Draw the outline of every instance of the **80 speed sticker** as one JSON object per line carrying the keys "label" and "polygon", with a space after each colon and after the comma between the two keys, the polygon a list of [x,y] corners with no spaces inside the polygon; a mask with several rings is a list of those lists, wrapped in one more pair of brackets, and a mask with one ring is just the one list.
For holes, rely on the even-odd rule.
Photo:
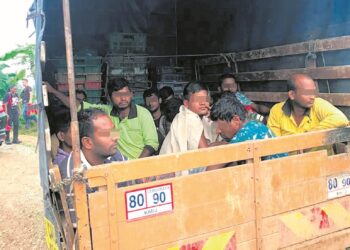
{"label": "80 speed sticker", "polygon": [[126,192],[125,194],[125,198],[126,214],[127,220],[132,220],[150,216],[172,211],[174,207],[173,204],[173,200],[172,183],[144,188]]}

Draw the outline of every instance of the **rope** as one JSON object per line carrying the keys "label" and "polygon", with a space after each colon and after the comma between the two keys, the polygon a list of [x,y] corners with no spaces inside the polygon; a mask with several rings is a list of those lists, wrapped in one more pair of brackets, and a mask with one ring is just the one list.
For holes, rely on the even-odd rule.
{"label": "rope", "polygon": [[55,192],[58,192],[63,190],[65,186],[69,186],[70,187],[70,191],[68,192],[72,193],[74,183],[76,182],[83,183],[87,184],[87,180],[85,179],[83,175],[85,169],[86,168],[82,167],[81,168],[74,172],[72,178],[66,178],[59,182],[50,185],[50,189]]}
{"label": "rope", "polygon": [[[321,52],[321,55],[324,68],[326,65],[326,64],[323,52]],[[326,80],[327,88],[328,93],[331,93],[330,89],[329,80],[328,79]]]}
{"label": "rope", "polygon": [[236,53],[230,53],[226,55],[231,59],[231,60],[234,64],[235,68],[235,73],[238,73],[238,65],[236,59]]}
{"label": "rope", "polygon": [[225,54],[221,53],[220,56],[223,57],[226,62],[228,67],[231,68],[231,63]]}
{"label": "rope", "polygon": [[306,54],[305,59],[305,67],[307,67],[307,63],[310,58],[313,60],[316,60],[317,58],[317,56],[315,52],[316,44],[317,41],[313,40],[311,42],[310,40],[308,44],[309,46],[309,52]]}

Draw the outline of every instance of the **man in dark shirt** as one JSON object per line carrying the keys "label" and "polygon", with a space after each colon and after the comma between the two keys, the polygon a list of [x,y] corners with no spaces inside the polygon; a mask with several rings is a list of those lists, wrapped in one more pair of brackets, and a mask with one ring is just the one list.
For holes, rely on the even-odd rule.
{"label": "man in dark shirt", "polygon": [[24,88],[21,93],[20,95],[22,102],[23,108],[23,112],[22,114],[25,121],[25,129],[29,129],[31,120],[35,121],[36,123],[36,116],[34,115],[30,115],[29,108],[31,106],[33,98],[32,89],[28,84],[28,80],[27,79],[23,79],[22,82]]}
{"label": "man in dark shirt", "polygon": [[158,153],[161,146],[166,135],[162,133],[159,129],[161,121],[165,119],[161,112],[160,107],[161,102],[158,91],[157,89],[147,89],[143,94],[144,101],[145,107],[149,110],[152,115],[157,131],[158,136],[159,148],[157,152]]}
{"label": "man in dark shirt", "polygon": [[[19,106],[19,98],[17,92],[16,94],[17,89],[16,86],[12,86],[6,94],[3,100],[3,102],[5,106],[5,110],[7,114],[8,118],[8,122],[9,126],[11,126],[13,130],[13,139],[12,143],[17,144],[21,143],[18,138],[19,120],[19,115],[20,111]],[[11,144],[10,135],[10,131],[6,131],[6,136],[5,143],[7,144]]]}

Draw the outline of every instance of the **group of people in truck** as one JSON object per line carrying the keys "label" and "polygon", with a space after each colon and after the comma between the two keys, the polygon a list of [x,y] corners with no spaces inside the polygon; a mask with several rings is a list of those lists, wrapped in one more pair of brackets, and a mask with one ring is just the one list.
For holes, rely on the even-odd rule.
{"label": "group of people in truck", "polygon": [[[85,102],[86,96],[80,90],[76,93],[77,101],[80,144],[81,150],[80,155],[82,167],[86,169],[106,163],[126,161],[140,158],[186,151],[251,140],[258,140],[324,129],[348,126],[348,119],[342,112],[327,101],[317,97],[317,88],[315,82],[309,76],[302,74],[293,75],[287,83],[288,99],[275,105],[270,109],[265,106],[256,104],[248,99],[244,94],[238,91],[237,84],[233,74],[225,74],[220,78],[219,87],[219,94],[213,98],[205,85],[199,82],[190,82],[183,89],[183,100],[175,96],[171,88],[165,87],[159,90],[155,89],[149,89],[144,92],[144,107],[133,103],[132,99],[133,93],[128,82],[121,78],[111,80],[108,84],[108,95],[111,104],[93,104]],[[71,178],[73,174],[72,143],[70,127],[70,113],[68,108],[62,109],[56,112],[53,124],[54,136],[58,138],[59,146],[54,158],[54,163],[59,166],[62,179]],[[229,163],[197,168],[180,172],[119,183],[119,187],[161,179],[213,170],[240,163]],[[68,204],[74,228],[76,226],[76,218],[73,203],[73,191],[66,187]],[[69,106],[69,98],[47,83],[47,90],[61,100],[65,106]],[[266,156],[265,159],[284,157],[287,153]],[[267,123],[262,115],[268,116]]]}
{"label": "group of people in truck", "polygon": [[[207,87],[202,82],[189,82],[183,89],[183,100],[176,96],[170,87],[165,87],[159,90],[155,89],[149,89],[144,92],[144,106],[137,105],[132,102],[133,92],[128,81],[122,78],[114,79],[108,82],[107,92],[111,104],[92,104],[85,102],[83,98],[77,100],[79,129],[81,149],[81,159],[87,168],[107,162],[130,160],[157,155],[168,154],[250,140],[257,140],[324,129],[344,127],[348,125],[348,119],[340,110],[327,101],[318,97],[318,89],[312,78],[304,74],[296,74],[291,76],[287,83],[288,99],[269,108],[250,101],[243,93],[239,91],[233,74],[225,74],[220,77],[219,84],[219,94],[211,96]],[[63,178],[71,175],[72,171],[71,154],[70,120],[69,111],[57,116],[54,129],[59,141],[58,153],[54,160],[56,164],[61,165],[61,169],[65,169]],[[48,84],[48,91],[61,100],[65,105],[69,107],[69,98]],[[225,167],[225,165],[218,165],[189,170],[176,174],[183,175]],[[285,156],[287,154],[280,154],[267,157],[268,159]]]}

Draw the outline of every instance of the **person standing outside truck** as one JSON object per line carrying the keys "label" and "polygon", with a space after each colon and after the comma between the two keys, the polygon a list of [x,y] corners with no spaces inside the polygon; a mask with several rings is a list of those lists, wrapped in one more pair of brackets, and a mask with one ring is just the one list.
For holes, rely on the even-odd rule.
{"label": "person standing outside truck", "polygon": [[28,84],[28,79],[23,79],[22,82],[24,88],[21,93],[20,95],[22,103],[23,110],[22,113],[25,123],[25,129],[29,129],[31,120],[35,121],[36,123],[36,116],[34,115],[30,115],[29,110],[33,100],[33,94],[32,89]]}
{"label": "person standing outside truck", "polygon": [[10,136],[10,131],[6,131],[6,136],[5,143],[8,144],[12,144],[10,143],[18,144],[22,142],[18,139],[19,123],[19,116],[20,112],[19,101],[19,97],[17,93],[17,89],[15,85],[10,87],[9,91],[8,91],[3,99],[3,103],[5,106],[5,110],[8,117],[8,122],[9,126],[11,126],[13,130],[13,139],[11,143]]}

